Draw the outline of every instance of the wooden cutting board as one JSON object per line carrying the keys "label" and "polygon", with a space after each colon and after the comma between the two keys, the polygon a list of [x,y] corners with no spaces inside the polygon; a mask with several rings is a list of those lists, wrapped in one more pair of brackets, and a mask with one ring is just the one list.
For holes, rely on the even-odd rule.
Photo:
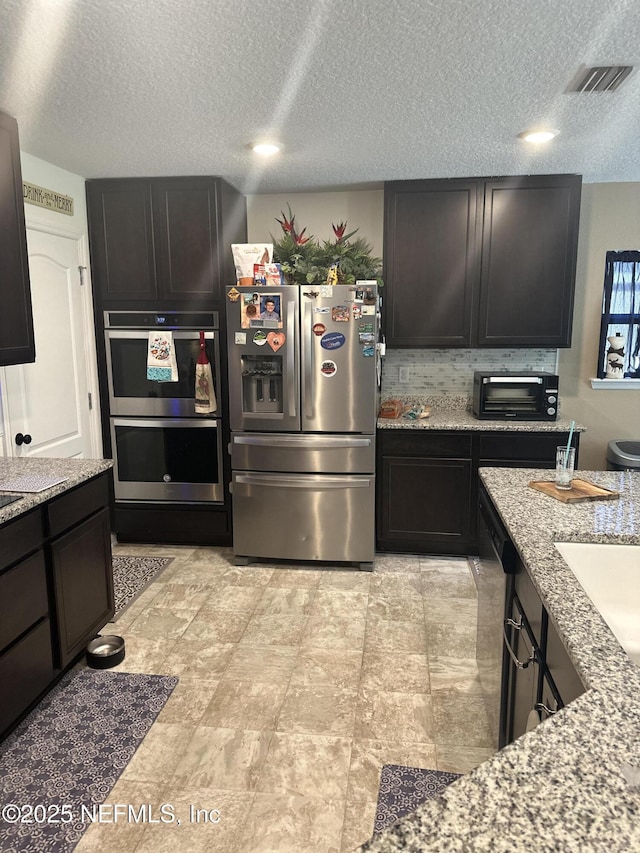
{"label": "wooden cutting board", "polygon": [[587,501],[616,499],[620,496],[619,492],[613,491],[584,480],[578,479],[573,479],[572,484],[572,488],[568,490],[559,490],[553,481],[531,481],[528,485],[532,488],[542,492],[564,503],[574,503]]}

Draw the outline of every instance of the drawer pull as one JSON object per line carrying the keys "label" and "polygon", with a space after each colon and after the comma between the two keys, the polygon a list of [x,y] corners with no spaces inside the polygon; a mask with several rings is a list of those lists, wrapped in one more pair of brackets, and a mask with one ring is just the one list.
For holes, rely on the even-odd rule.
{"label": "drawer pull", "polygon": [[[518,669],[525,669],[536,660],[536,655],[535,648],[532,652],[531,656],[525,661],[520,661],[511,646],[508,638],[506,629],[509,622],[513,620],[505,620],[503,627],[503,636],[505,645],[512,661]],[[520,630],[521,626],[518,626],[516,622],[512,625]]]}
{"label": "drawer pull", "polygon": [[542,702],[538,702],[535,706],[536,710],[544,713],[548,716],[555,715],[559,709],[556,703],[556,708],[552,710],[548,707]]}

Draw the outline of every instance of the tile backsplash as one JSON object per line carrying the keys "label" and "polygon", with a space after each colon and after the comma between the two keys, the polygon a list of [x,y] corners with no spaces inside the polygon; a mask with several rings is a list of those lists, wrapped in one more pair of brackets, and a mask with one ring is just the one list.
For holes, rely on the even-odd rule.
{"label": "tile backsplash", "polygon": [[[542,371],[556,372],[557,362],[557,349],[387,349],[387,353],[383,360],[381,397],[403,397],[409,395],[472,396],[473,374],[476,370]],[[408,382],[400,382],[400,367],[406,368]]]}

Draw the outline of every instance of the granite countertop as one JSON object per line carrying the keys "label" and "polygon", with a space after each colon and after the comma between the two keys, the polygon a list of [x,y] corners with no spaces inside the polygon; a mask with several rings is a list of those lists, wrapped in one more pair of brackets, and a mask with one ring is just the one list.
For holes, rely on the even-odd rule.
{"label": "granite countertop", "polygon": [[[20,499],[0,509],[0,525],[25,513],[31,509],[108,470],[113,466],[113,461],[106,459],[38,458],[0,458],[0,496],[20,495]],[[62,482],[38,492],[24,492],[7,490],[3,485],[17,477],[66,478]]]}
{"label": "granite countertop", "polygon": [[640,544],[640,472],[580,471],[582,477],[621,493],[619,500],[565,505],[528,487],[529,480],[549,478],[549,470],[481,468],[479,472],[585,685],[586,692],[554,716],[448,787],[441,796],[427,803],[361,849],[375,853],[395,851],[484,851],[491,853],[518,851],[574,851],[578,853],[640,850],[640,788],[631,786],[624,774],[627,764],[640,769],[640,668],[631,661],[600,616],[553,545],[554,541],[571,541]]}
{"label": "granite countertop", "polygon": [[[479,420],[473,415],[469,398],[464,396],[439,397],[409,396],[398,398],[406,406],[429,406],[431,410],[430,417],[417,420],[403,417],[397,419],[377,418],[378,429],[448,430],[545,432],[568,432],[572,419],[560,416],[554,421]],[[577,423],[574,428],[576,432],[583,432],[587,428]]]}

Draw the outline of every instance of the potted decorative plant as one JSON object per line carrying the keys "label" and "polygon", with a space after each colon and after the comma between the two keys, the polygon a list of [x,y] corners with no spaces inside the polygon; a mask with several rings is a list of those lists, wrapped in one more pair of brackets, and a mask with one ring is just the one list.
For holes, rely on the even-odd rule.
{"label": "potted decorative plant", "polygon": [[295,217],[288,204],[288,217],[282,212],[282,219],[275,218],[281,227],[283,234],[279,240],[273,239],[273,261],[280,263],[286,284],[323,284],[332,279],[338,283],[351,284],[358,280],[375,280],[382,286],[381,271],[381,259],[372,256],[372,246],[363,238],[350,239],[357,233],[358,229],[346,233],[347,222],[332,225],[335,239],[319,242],[311,235],[305,236],[306,228],[298,231],[295,221]]}

